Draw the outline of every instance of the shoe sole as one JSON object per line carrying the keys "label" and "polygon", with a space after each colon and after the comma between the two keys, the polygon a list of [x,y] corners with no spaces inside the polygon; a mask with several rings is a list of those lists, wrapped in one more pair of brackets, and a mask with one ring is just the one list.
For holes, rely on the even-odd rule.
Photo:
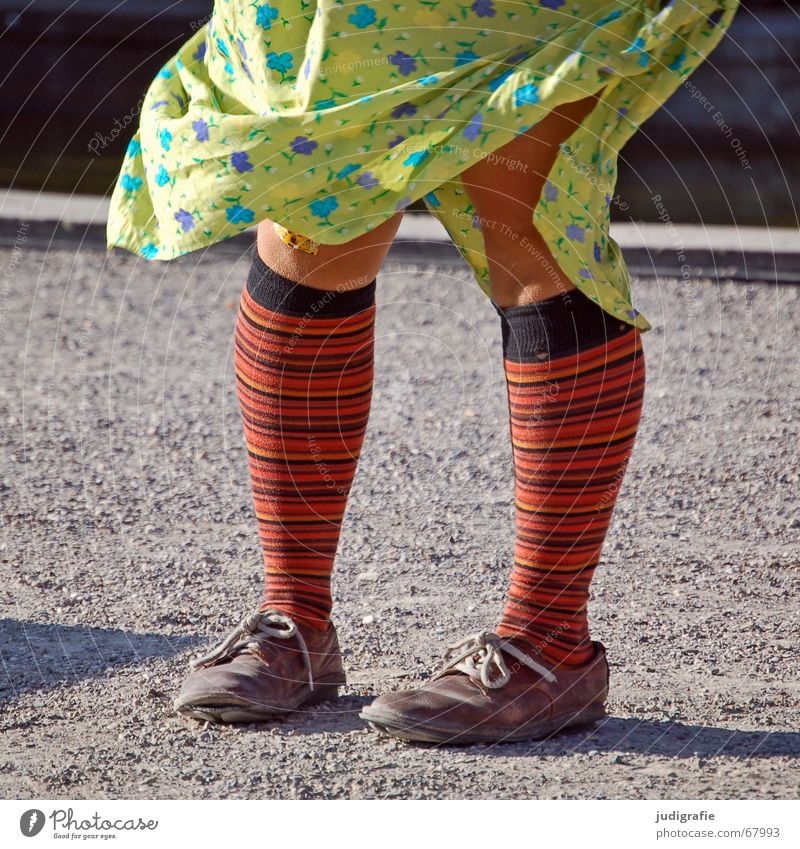
{"label": "shoe sole", "polygon": [[238,704],[231,703],[215,704],[193,704],[176,706],[176,711],[182,716],[189,717],[202,721],[207,721],[219,724],[232,724],[265,721],[275,717],[295,712],[301,708],[311,706],[338,698],[340,687],[344,685],[344,681],[328,682],[324,680],[315,683],[314,691],[305,699],[294,706],[271,706],[244,701]]}
{"label": "shoe sole", "polygon": [[590,729],[607,715],[604,705],[591,705],[579,711],[560,715],[546,721],[535,721],[506,733],[494,733],[437,728],[426,725],[400,723],[393,717],[381,716],[379,711],[371,713],[368,709],[358,714],[372,729],[380,734],[394,737],[408,741],[457,745],[467,745],[479,743],[500,743],[542,739],[569,731],[573,732],[582,728]]}

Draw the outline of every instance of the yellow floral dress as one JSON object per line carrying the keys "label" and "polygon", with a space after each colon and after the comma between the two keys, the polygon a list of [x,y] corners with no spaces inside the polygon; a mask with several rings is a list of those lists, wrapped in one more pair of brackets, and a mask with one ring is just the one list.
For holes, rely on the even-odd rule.
{"label": "yellow floral dress", "polygon": [[608,227],[620,149],[639,126],[678,88],[719,42],[738,8],[739,0],[481,0],[408,2],[324,0],[217,0],[212,16],[159,72],[144,98],[139,129],[131,140],[113,193],[107,242],[152,259],[170,259],[235,235],[267,217],[313,243],[343,244],[375,227],[421,197],[446,228],[488,295],[488,271],[482,232],[458,175],[540,121],[553,107],[597,93],[599,103],[561,146],[532,217],[565,275],[608,312],[646,331],[651,325],[632,305],[628,271]]}

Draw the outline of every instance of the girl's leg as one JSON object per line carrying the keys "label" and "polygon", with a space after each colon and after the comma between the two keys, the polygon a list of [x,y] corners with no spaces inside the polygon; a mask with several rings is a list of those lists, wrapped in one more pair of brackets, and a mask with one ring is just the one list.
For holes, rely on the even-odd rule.
{"label": "girl's leg", "polygon": [[331,603],[330,580],[343,518],[369,416],[373,377],[375,278],[399,223],[399,216],[366,236],[339,247],[321,246],[315,255],[285,245],[270,221],[259,226],[256,252],[242,296],[236,323],[234,362],[255,506],[265,565],[264,591],[259,606],[219,648],[195,663],[199,667],[187,680],[175,706],[192,717],[226,722],[251,721],[334,695],[344,678],[336,633],[330,621]]}
{"label": "girl's leg", "polygon": [[[516,485],[516,545],[509,592],[498,634],[525,637],[550,663],[579,665],[591,659],[594,651],[588,632],[587,609],[590,582],[599,558],[639,422],[644,384],[644,360],[638,331],[608,315],[558,272],[558,265],[530,219],[559,146],[596,102],[592,96],[566,105],[503,149],[503,156],[477,164],[463,178],[480,219],[500,218],[506,226],[489,230],[486,239],[493,299],[501,318]],[[526,164],[536,179],[522,180],[504,165],[511,156]]]}
{"label": "girl's leg", "polygon": [[243,294],[236,329],[235,366],[256,511],[265,564],[265,584],[261,607],[281,610],[307,626],[327,629],[331,607],[330,578],[345,508],[369,416],[373,377],[374,281],[401,220],[399,215],[367,235],[342,246],[320,245],[315,255],[285,245],[270,221],[258,226],[257,255]]}
{"label": "girl's leg", "polygon": [[[602,646],[589,640],[587,609],[590,582],[599,558],[639,422],[644,386],[644,362],[638,330],[611,317],[559,273],[557,263],[532,224],[532,215],[558,147],[592,106],[595,98],[585,98],[553,112],[530,131],[462,175],[484,232],[494,305],[501,318],[515,476],[516,532],[515,555],[505,609],[495,634],[484,632],[458,646],[445,672],[417,690],[383,695],[362,714],[378,729],[409,739],[469,742],[534,738],[603,716],[609,672]],[[527,166],[526,180],[521,179],[519,167],[507,167],[516,158]]]}

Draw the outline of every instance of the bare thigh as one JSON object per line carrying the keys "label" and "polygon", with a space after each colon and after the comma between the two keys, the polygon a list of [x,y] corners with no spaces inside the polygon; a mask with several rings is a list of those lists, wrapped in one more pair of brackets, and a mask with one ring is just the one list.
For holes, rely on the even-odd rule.
{"label": "bare thigh", "polygon": [[558,152],[560,143],[567,139],[597,101],[597,94],[557,107],[535,126],[499,149],[492,157],[485,158],[462,173],[461,177],[476,213],[480,218],[488,262],[492,297],[500,306],[512,306],[535,302],[577,287],[560,273],[558,264],[532,222],[533,211],[539,200],[546,178]]}
{"label": "bare thigh", "polygon": [[368,233],[341,245],[320,245],[316,254],[310,254],[286,244],[279,236],[270,220],[259,222],[257,233],[257,248],[259,256],[270,268],[292,281],[320,290],[335,290],[339,288],[359,288],[366,285],[376,277],[390,247],[402,219],[401,212]]}

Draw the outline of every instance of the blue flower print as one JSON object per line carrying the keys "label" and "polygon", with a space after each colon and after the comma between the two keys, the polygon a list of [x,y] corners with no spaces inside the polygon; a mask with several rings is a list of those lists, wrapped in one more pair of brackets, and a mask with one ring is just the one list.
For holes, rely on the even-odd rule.
{"label": "blue flower print", "polygon": [[170,183],[170,177],[165,167],[162,163],[159,167],[155,177],[155,180],[158,186],[162,187]]}
{"label": "blue flower print", "polygon": [[230,55],[228,49],[223,40],[218,36],[216,39],[216,44],[217,48],[222,55],[226,58],[230,58]]}
{"label": "blue flower print", "polygon": [[514,72],[513,68],[505,71],[499,76],[493,80],[489,82],[488,89],[493,92],[497,90]]}
{"label": "blue flower print", "polygon": [[401,211],[411,204],[413,201],[412,197],[407,196],[402,199],[396,203],[395,207],[396,211]]}
{"label": "blue flower print", "polygon": [[463,132],[464,137],[470,141],[474,141],[481,133],[483,129],[483,122],[482,115],[478,112],[470,121]]}
{"label": "blue flower print", "polygon": [[397,66],[401,75],[407,76],[416,71],[417,66],[416,61],[412,56],[402,51],[398,51],[388,57],[389,63]]}
{"label": "blue flower print", "polygon": [[355,12],[348,16],[347,20],[360,29],[364,29],[377,21],[377,14],[374,9],[362,4],[356,7]]}
{"label": "blue flower print", "polygon": [[423,77],[418,80],[419,84],[423,86],[429,86],[438,83],[439,78],[436,74],[432,74],[427,76]]}
{"label": "blue flower print", "polygon": [[359,175],[356,181],[360,186],[366,189],[370,189],[379,185],[379,182],[372,172],[366,171]]}
{"label": "blue flower print", "polygon": [[572,241],[583,243],[585,235],[584,229],[579,225],[571,224],[566,227],[566,237]]}
{"label": "blue flower print", "polygon": [[601,260],[601,249],[599,243],[594,242],[593,249],[593,254],[595,261],[599,263]]}
{"label": "blue flower print", "polygon": [[493,0],[474,0],[471,7],[473,12],[479,17],[491,17],[495,16],[496,12],[494,8]]}
{"label": "blue flower print", "polygon": [[192,129],[195,133],[196,140],[200,142],[204,142],[209,140],[208,124],[201,118],[192,123]]}
{"label": "blue flower print", "polygon": [[141,255],[146,259],[153,259],[157,254],[158,250],[156,246],[150,241],[141,248]]}
{"label": "blue flower print", "polygon": [[290,142],[290,147],[294,152],[308,156],[318,147],[318,143],[305,136],[298,136]]}
{"label": "blue flower print", "polygon": [[272,51],[267,56],[267,68],[277,71],[283,74],[287,73],[293,66],[293,58],[290,52],[285,52],[279,53]]}
{"label": "blue flower print", "polygon": [[230,206],[226,209],[226,217],[229,222],[233,224],[248,224],[252,223],[255,217],[254,211],[237,203]]}
{"label": "blue flower print", "polygon": [[339,203],[335,197],[329,196],[325,198],[312,201],[309,205],[310,210],[313,215],[320,218],[325,219],[334,211],[339,207]]}
{"label": "blue flower print", "polygon": [[471,50],[464,50],[456,54],[455,59],[455,67],[459,67],[471,63],[479,58],[475,52]]}
{"label": "blue flower print", "polygon": [[268,4],[264,4],[257,7],[256,20],[256,24],[264,30],[270,30],[273,20],[277,19],[279,13],[278,9],[273,7]]}
{"label": "blue flower print", "polygon": [[198,46],[196,50],[192,55],[192,58],[199,62],[203,60],[206,54],[207,49],[207,45],[206,41],[202,41]]}
{"label": "blue flower print", "polygon": [[172,71],[165,67],[159,71],[157,76],[163,79],[170,79],[173,75]]}
{"label": "blue flower print", "polygon": [[592,273],[589,269],[585,268],[580,268],[578,274],[583,279],[593,279]]}
{"label": "blue flower print", "polygon": [[131,139],[128,145],[126,152],[126,157],[134,157],[141,153],[141,145],[139,141],[135,139]]}
{"label": "blue flower print", "polygon": [[567,0],[539,0],[539,4],[543,7],[553,10],[557,10],[565,4]]}
{"label": "blue flower print", "polygon": [[170,131],[166,129],[162,129],[159,133],[158,136],[161,147],[166,151],[169,151],[172,139],[172,135]]}
{"label": "blue flower print", "polygon": [[605,16],[597,20],[595,24],[596,27],[600,27],[617,19],[622,16],[622,10],[616,9],[611,12]]}
{"label": "blue flower print", "polygon": [[433,192],[431,192],[427,194],[423,198],[428,205],[433,208],[441,207],[441,203]]}
{"label": "blue flower print", "polygon": [[421,151],[416,151],[410,154],[403,162],[404,165],[413,167],[421,163],[429,156],[429,152],[426,150]]}
{"label": "blue flower print", "polygon": [[416,114],[417,110],[416,106],[408,102],[403,102],[392,110],[391,114],[393,118],[400,118],[406,116],[410,117]]}
{"label": "blue flower print", "polygon": [[681,52],[668,66],[669,70],[677,71],[681,68],[686,58],[685,52]]}
{"label": "blue flower print", "polygon": [[524,104],[536,104],[539,100],[538,88],[535,84],[529,83],[516,90],[514,93],[514,101],[516,106],[520,106]]}
{"label": "blue flower print", "polygon": [[349,163],[341,169],[336,174],[336,179],[345,179],[352,173],[353,173],[363,167],[359,164],[355,163]]}
{"label": "blue flower print", "polygon": [[557,187],[553,184],[551,182],[547,181],[544,188],[544,196],[547,201],[556,201],[559,195],[559,191]]}
{"label": "blue flower print", "polygon": [[178,212],[174,213],[174,218],[181,226],[183,232],[190,232],[195,227],[195,223],[193,215],[187,211],[181,208]]}
{"label": "blue flower print", "polygon": [[133,177],[128,174],[123,174],[120,180],[120,184],[125,192],[134,192],[140,190],[142,183],[142,179],[138,177]]}
{"label": "blue flower print", "polygon": [[253,170],[254,165],[250,162],[248,153],[243,151],[237,151],[231,154],[231,164],[238,173],[245,173]]}
{"label": "blue flower print", "polygon": [[388,148],[390,149],[405,141],[405,137],[402,135],[398,135],[393,139],[388,142]]}

